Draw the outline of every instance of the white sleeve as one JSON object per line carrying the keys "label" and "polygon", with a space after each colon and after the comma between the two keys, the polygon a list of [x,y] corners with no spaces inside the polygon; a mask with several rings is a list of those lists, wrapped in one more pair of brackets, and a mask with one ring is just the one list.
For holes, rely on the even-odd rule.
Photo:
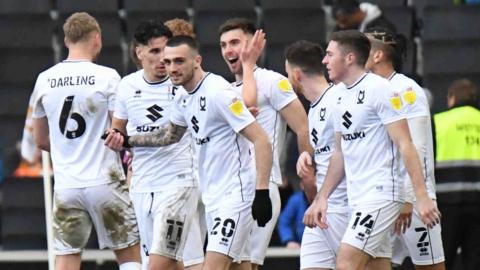
{"label": "white sleeve", "polygon": [[255,121],[254,117],[251,114],[246,107],[244,103],[239,94],[232,89],[225,89],[227,90],[220,89],[216,94],[212,96],[214,107],[216,111],[221,117],[227,121],[229,125],[233,128],[235,132],[239,132],[243,129],[250,124]]}
{"label": "white sleeve", "polygon": [[126,103],[128,92],[128,87],[124,86],[127,84],[122,81],[118,84],[117,89],[117,91],[115,105],[114,112],[113,116],[118,119],[128,120],[129,119],[128,114]]}
{"label": "white sleeve", "polygon": [[119,74],[115,71],[112,74],[112,76],[109,81],[108,84],[106,91],[108,108],[109,111],[114,111],[115,107],[115,100],[117,92],[117,87],[121,79]]}
{"label": "white sleeve", "polygon": [[183,111],[184,109],[182,106],[184,95],[177,93],[175,96],[173,105],[171,107],[170,121],[174,124],[180,126],[187,127],[188,125],[185,119]]}
{"label": "white sleeve", "polygon": [[400,95],[392,90],[391,85],[388,81],[379,85],[375,89],[375,98],[373,102],[374,109],[384,125],[406,118],[402,112],[402,108],[403,104]]}
{"label": "white sleeve", "polygon": [[269,97],[272,107],[277,111],[279,111],[294,100],[297,99],[297,96],[293,90],[293,88],[287,79],[283,77],[280,79],[273,82],[270,87],[269,92]]}
{"label": "white sleeve", "polygon": [[423,116],[429,117],[430,113],[429,108],[428,101],[425,94],[423,89],[419,86],[415,84],[415,85],[406,88],[402,90],[402,94],[401,95],[403,104],[402,111],[407,118],[411,118]]}
{"label": "white sleeve", "polygon": [[32,163],[35,161],[35,157],[37,153],[38,149],[35,143],[32,130],[32,113],[33,95],[31,95],[29,100],[29,104],[28,108],[25,122],[25,126],[23,130],[23,133],[21,143],[21,156],[28,161]]}
{"label": "white sleeve", "polygon": [[33,92],[31,96],[32,116],[32,118],[42,118],[46,116],[46,113],[44,107],[43,108],[41,89],[41,82],[42,80],[40,75],[37,79]]}
{"label": "white sleeve", "polygon": [[[428,128],[430,127],[428,122],[430,121],[429,117],[425,116],[420,116],[422,117],[417,117],[408,119],[408,123],[411,136],[413,142],[417,151],[418,156],[421,164],[422,164],[422,170],[425,178],[427,177],[426,172],[426,164],[425,160],[426,158],[426,154],[428,150],[428,146],[429,140],[428,141],[429,132]],[[410,196],[411,199],[414,200],[414,193],[412,184],[409,177],[405,182],[406,200]]]}

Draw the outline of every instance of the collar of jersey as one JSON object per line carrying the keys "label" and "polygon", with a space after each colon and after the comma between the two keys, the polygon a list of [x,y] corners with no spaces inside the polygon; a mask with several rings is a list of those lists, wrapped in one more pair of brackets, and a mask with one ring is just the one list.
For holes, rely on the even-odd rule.
{"label": "collar of jersey", "polygon": [[[239,82],[234,84],[235,87],[239,87],[239,86],[243,85],[243,81]],[[256,66],[255,67],[253,70],[253,72],[254,72],[260,67]]]}
{"label": "collar of jersey", "polygon": [[329,85],[325,90],[321,96],[313,103],[312,103],[310,107],[313,108],[317,105],[318,105],[321,100],[325,94],[326,94],[328,90],[332,88],[334,84],[333,83],[329,83]]}
{"label": "collar of jersey", "polygon": [[63,63],[71,63],[86,62],[93,62],[87,59],[70,60],[68,60],[66,59],[61,62]]}
{"label": "collar of jersey", "polygon": [[390,82],[397,73],[395,70],[388,78],[388,79]]}
{"label": "collar of jersey", "polygon": [[169,76],[167,76],[163,79],[157,82],[149,82],[143,75],[142,73],[142,77],[145,82],[150,85],[156,85],[161,84],[168,80],[169,78]]}
{"label": "collar of jersey", "polygon": [[355,82],[350,86],[345,87],[348,89],[352,89],[353,88],[361,82],[369,73],[367,72],[362,76]]}
{"label": "collar of jersey", "polygon": [[212,73],[208,72],[207,72],[200,82],[198,83],[196,87],[192,92],[188,92],[188,94],[192,95],[197,92],[199,88],[200,88],[207,76],[208,76]]}

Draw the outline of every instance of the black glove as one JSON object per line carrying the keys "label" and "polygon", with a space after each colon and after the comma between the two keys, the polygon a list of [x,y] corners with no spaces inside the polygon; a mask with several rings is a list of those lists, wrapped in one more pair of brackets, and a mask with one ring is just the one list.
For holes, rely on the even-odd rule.
{"label": "black glove", "polygon": [[252,206],[252,215],[254,220],[256,220],[259,227],[264,227],[272,217],[272,204],[269,195],[269,190],[267,189],[262,189],[260,190],[256,190],[255,195],[255,197]]}
{"label": "black glove", "polygon": [[[115,132],[120,134],[123,138],[124,139],[123,142],[122,146],[126,148],[131,148],[131,146],[128,142],[128,138],[129,140],[130,136],[124,134],[119,130],[115,128],[112,129],[115,131]],[[110,132],[106,131],[105,132],[101,137],[102,140],[105,140]]]}

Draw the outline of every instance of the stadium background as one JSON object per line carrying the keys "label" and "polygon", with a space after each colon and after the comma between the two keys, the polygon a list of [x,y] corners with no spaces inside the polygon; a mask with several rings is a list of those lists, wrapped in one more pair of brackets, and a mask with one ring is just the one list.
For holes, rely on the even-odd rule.
{"label": "stadium background", "polygon": [[[304,38],[325,45],[334,23],[330,15],[331,1],[325,0],[114,0],[0,0],[0,143],[3,181],[0,187],[1,204],[0,226],[1,232],[0,269],[47,269],[46,262],[11,262],[47,257],[37,253],[23,254],[12,250],[44,250],[46,246],[42,181],[21,181],[8,177],[18,163],[15,145],[21,137],[29,98],[38,73],[66,57],[61,27],[65,19],[73,12],[85,11],[97,18],[102,29],[103,47],[98,63],[115,68],[122,76],[136,69],[129,57],[127,48],[132,31],[140,20],[154,18],[164,21],[176,17],[186,19],[193,23],[201,49],[205,69],[233,79],[221,57],[217,31],[218,26],[225,20],[232,17],[248,17],[266,32],[267,46],[258,65],[284,73],[284,47],[294,41]],[[408,38],[408,52],[403,67],[403,72],[418,79],[421,85],[431,90],[434,98],[432,113],[446,109],[446,90],[452,81],[459,78],[469,78],[480,86],[480,5],[455,5],[453,0],[365,0],[379,5],[388,19]],[[296,257],[283,256],[268,259],[265,269],[292,269],[296,267]],[[98,266],[93,255],[92,260],[85,263],[83,269],[115,269],[115,264],[111,261]],[[92,240],[89,246],[95,246]]]}

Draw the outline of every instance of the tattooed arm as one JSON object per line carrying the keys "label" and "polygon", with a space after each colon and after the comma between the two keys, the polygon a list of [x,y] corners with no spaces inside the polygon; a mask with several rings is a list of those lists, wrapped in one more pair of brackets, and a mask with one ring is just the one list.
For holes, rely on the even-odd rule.
{"label": "tattooed arm", "polygon": [[131,136],[127,136],[118,130],[110,129],[105,132],[105,145],[112,149],[112,150],[119,151],[126,147],[156,147],[169,145],[178,142],[183,136],[186,131],[187,127],[177,125],[170,122],[168,125],[161,127],[157,130],[151,133]]}
{"label": "tattooed arm", "polygon": [[181,138],[182,138],[186,131],[187,127],[180,126],[170,122],[168,125],[161,127],[157,130],[149,134],[135,135],[128,138],[128,144],[133,147],[147,147],[164,146],[172,144],[179,142]]}

